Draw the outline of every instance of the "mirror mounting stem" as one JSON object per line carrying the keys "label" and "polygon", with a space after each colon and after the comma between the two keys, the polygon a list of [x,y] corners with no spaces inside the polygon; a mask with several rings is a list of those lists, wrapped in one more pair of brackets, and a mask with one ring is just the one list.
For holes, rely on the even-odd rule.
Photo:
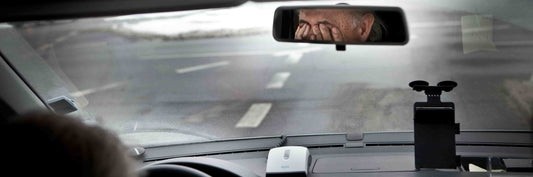
{"label": "mirror mounting stem", "polygon": [[336,50],[339,51],[346,51],[346,45],[342,44],[336,44]]}

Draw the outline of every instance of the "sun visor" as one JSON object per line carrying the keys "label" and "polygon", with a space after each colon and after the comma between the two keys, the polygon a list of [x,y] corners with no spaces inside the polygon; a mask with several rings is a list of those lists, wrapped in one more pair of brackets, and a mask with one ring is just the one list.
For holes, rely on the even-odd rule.
{"label": "sun visor", "polygon": [[33,20],[46,20],[67,19],[93,17],[108,16],[125,15],[143,13],[162,12],[199,9],[228,7],[237,6],[248,0],[196,0],[192,1],[184,0],[39,0],[7,0],[7,2],[2,2],[0,9],[0,22],[24,21]]}

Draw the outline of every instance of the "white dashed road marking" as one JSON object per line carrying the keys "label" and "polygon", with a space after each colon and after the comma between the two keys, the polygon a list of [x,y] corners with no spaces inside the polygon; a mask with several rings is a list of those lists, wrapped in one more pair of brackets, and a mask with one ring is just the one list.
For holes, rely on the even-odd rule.
{"label": "white dashed road marking", "polygon": [[288,72],[279,72],[274,75],[271,80],[266,87],[268,89],[278,89],[283,87],[284,85],[284,84],[291,74]]}
{"label": "white dashed road marking", "polygon": [[284,61],[288,64],[297,64],[303,56],[304,53],[311,52],[320,50],[323,48],[317,47],[314,47],[310,48],[305,48],[287,51],[282,51],[276,52],[272,55],[275,56],[287,56],[286,60]]}
{"label": "white dashed road marking", "polygon": [[163,55],[159,54],[149,55],[142,55],[138,57],[144,60],[159,60],[170,59],[193,58],[201,58],[218,57],[241,56],[269,55],[274,54],[274,56],[281,56],[288,55],[295,52],[302,53],[320,50],[323,48],[319,47],[313,47],[311,48],[307,48],[291,49],[279,51],[267,51],[269,50],[261,51],[245,51],[223,52],[214,52],[208,53],[210,52],[200,53],[187,53],[175,54]]}
{"label": "white dashed road marking", "polygon": [[229,62],[227,61],[220,61],[222,62],[208,63],[210,64],[199,65],[191,67],[184,68],[178,69],[176,69],[176,72],[180,74],[196,71],[212,68],[224,66],[229,64]]}
{"label": "white dashed road marking", "polygon": [[290,54],[289,54],[286,60],[286,63],[289,64],[297,64],[299,62],[303,55],[303,53],[292,53]]}
{"label": "white dashed road marking", "polygon": [[295,49],[291,50],[287,50],[275,52],[272,52],[274,56],[280,56],[289,55],[295,53],[304,53],[316,51],[323,49],[320,47],[309,47],[307,48]]}
{"label": "white dashed road marking", "polygon": [[253,103],[245,114],[235,126],[237,128],[255,128],[259,126],[270,110],[272,106],[272,103],[255,103],[254,105]]}
{"label": "white dashed road marking", "polygon": [[88,89],[81,91],[71,93],[72,96],[75,97],[79,97],[87,95],[100,91],[102,91],[118,87],[123,85],[127,83],[125,82],[116,82],[111,84],[105,85],[101,87]]}
{"label": "white dashed road marking", "polygon": [[45,44],[43,45],[38,48],[38,50],[42,51],[46,50],[50,48],[55,44],[53,43],[58,43],[62,42],[71,37],[78,35],[78,32],[77,31],[73,31],[71,32],[66,35],[59,37],[54,40],[55,41],[47,44]]}
{"label": "white dashed road marking", "polygon": [[43,51],[48,49],[52,47],[54,45],[51,43],[43,45],[42,46],[38,48],[38,50]]}
{"label": "white dashed road marking", "polygon": [[56,44],[57,43],[62,42],[69,38],[71,36],[65,35],[67,36],[62,36],[58,38],[55,39]]}

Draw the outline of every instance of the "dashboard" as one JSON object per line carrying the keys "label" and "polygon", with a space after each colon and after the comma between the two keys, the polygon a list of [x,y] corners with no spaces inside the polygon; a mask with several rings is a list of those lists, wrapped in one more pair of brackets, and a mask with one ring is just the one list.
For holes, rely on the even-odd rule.
{"label": "dashboard", "polygon": [[[457,169],[416,169],[414,159],[414,146],[411,141],[413,134],[411,132],[368,133],[360,135],[346,134],[308,135],[288,137],[283,145],[302,145],[308,147],[312,156],[307,176],[314,177],[377,176],[395,176],[404,177],[421,176],[532,176],[533,148],[524,142],[531,137],[531,133],[525,132],[504,133],[500,132],[462,132],[458,136],[457,155],[461,155],[461,167]],[[256,148],[269,143],[276,143],[269,140],[280,140],[279,137],[262,137],[262,138],[227,141],[216,141],[173,146],[151,147],[146,148],[145,160],[144,165],[162,164],[174,161],[208,160],[207,164],[216,166],[219,161],[230,162],[221,166],[231,171],[247,171],[252,172],[257,176],[266,176],[265,172],[269,148]],[[211,146],[212,151],[203,155],[183,155],[189,153],[185,150],[195,146],[199,147],[196,151]],[[256,146],[244,146],[239,150],[232,152],[221,150],[242,143],[251,143]],[[158,160],[157,155],[165,155],[165,151],[169,157],[173,154],[181,157],[172,158],[164,158]],[[209,167],[198,165],[191,165],[201,171],[210,171]],[[491,138],[492,142],[505,139],[506,144],[487,143],[487,138]],[[228,176],[221,173],[211,173],[210,176]],[[486,170],[471,169],[472,165]],[[321,144],[316,143],[322,140],[326,141]],[[389,141],[384,141],[384,137],[388,137]],[[478,141],[468,141],[474,138]],[[237,176],[247,176],[242,174]]]}

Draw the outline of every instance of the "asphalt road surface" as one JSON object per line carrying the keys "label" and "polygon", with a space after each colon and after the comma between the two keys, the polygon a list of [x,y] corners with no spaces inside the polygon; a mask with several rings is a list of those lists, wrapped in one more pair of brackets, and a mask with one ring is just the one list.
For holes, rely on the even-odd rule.
{"label": "asphalt road surface", "polygon": [[106,30],[83,30],[89,28],[107,28],[114,23],[97,19],[87,19],[55,24],[20,26],[18,30],[52,67],[62,72],[78,90],[72,90],[71,97],[88,100],[88,104],[81,109],[93,115],[103,125],[123,134],[130,134],[138,132],[159,132],[184,134],[207,139],[294,134],[412,130],[413,126],[413,102],[426,100],[424,94],[415,92],[408,87],[409,82],[415,80],[426,80],[433,84],[443,80],[454,80],[460,85],[450,93],[443,93],[443,100],[456,102],[456,122],[460,123],[462,129],[484,129],[531,130],[531,100],[523,100],[523,95],[531,94],[533,79],[533,31],[497,19],[493,20],[493,40],[496,50],[464,53],[462,37],[461,17],[472,14],[446,9],[406,7],[410,36],[409,44],[402,46],[348,46],[347,51],[339,52],[331,45],[284,43],[276,42],[269,33],[228,37],[182,40],[167,40],[128,36]]}

